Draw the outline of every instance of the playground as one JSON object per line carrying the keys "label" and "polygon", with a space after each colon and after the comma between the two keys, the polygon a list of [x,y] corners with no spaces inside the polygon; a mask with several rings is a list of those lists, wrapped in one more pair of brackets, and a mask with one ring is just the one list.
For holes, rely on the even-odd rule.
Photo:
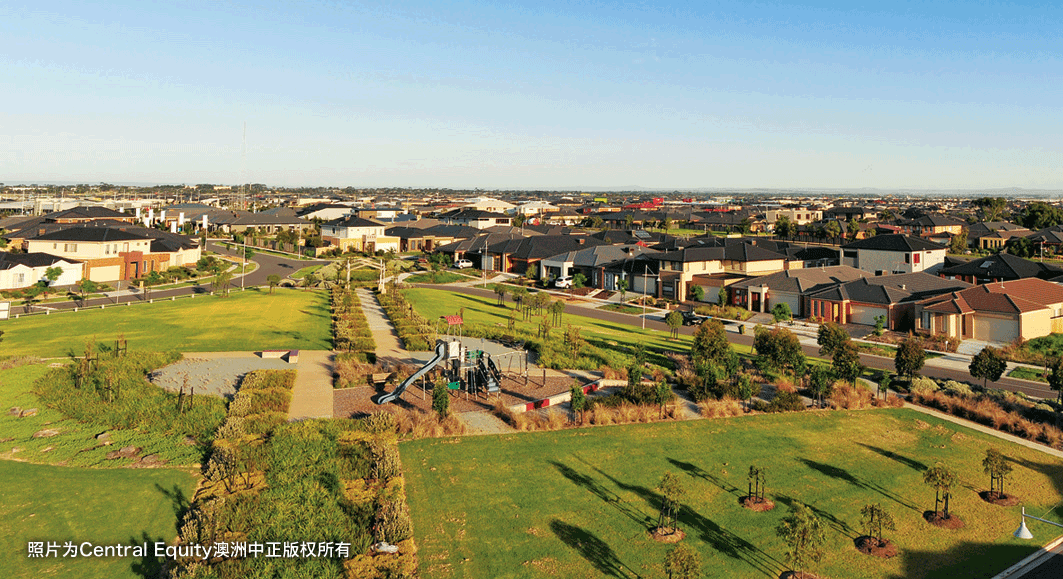
{"label": "playground", "polygon": [[381,379],[374,384],[336,390],[334,400],[334,417],[362,417],[392,405],[431,412],[433,383],[437,380],[445,380],[450,394],[450,408],[456,412],[488,411],[500,400],[504,405],[511,406],[537,401],[568,390],[575,381],[585,381],[583,376],[542,368],[535,364],[535,355],[516,344],[506,344],[488,339],[454,336],[441,336],[432,352],[409,352],[406,363],[389,366],[374,376]]}

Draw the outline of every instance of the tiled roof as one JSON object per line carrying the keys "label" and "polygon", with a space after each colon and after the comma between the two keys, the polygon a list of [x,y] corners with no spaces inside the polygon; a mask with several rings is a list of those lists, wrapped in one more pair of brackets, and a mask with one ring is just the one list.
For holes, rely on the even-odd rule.
{"label": "tiled roof", "polygon": [[945,268],[940,271],[940,275],[967,276],[973,276],[977,278],[985,278],[1011,280],[1034,277],[1048,279],[1063,274],[1063,270],[1057,267],[1024,259],[1007,253],[1001,253],[968,262],[964,264]]}
{"label": "tiled roof", "polygon": [[824,290],[836,285],[869,276],[867,272],[847,266],[828,266],[830,267],[799,269],[789,270],[765,276],[754,277],[734,283],[731,287],[737,288],[766,285],[772,290],[796,293],[813,293]]}
{"label": "tiled roof", "polygon": [[887,235],[878,235],[865,239],[856,241],[842,246],[843,249],[863,249],[872,250],[905,252],[935,250],[945,249],[944,246],[921,239],[899,234]]}
{"label": "tiled roof", "polygon": [[19,254],[4,252],[0,252],[0,270],[6,270],[21,265],[32,268],[50,266],[60,261],[75,262],[75,260],[71,260],[45,253],[39,252]]}
{"label": "tiled roof", "polygon": [[[1053,305],[1063,303],[1063,286],[1037,278],[1027,278],[1011,281],[986,284],[923,301],[924,308],[933,311],[946,311],[946,308],[963,311],[965,306],[972,311],[983,311],[1003,313],[1020,313],[1041,310]],[[946,307],[943,302],[956,302]]]}

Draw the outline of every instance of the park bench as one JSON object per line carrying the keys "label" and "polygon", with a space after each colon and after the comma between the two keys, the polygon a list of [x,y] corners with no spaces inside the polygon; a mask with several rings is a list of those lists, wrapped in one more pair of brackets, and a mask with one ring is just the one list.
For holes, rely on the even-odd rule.
{"label": "park bench", "polygon": [[394,381],[397,374],[394,372],[386,373],[374,373],[367,375],[367,381],[369,385],[375,387],[388,385]]}

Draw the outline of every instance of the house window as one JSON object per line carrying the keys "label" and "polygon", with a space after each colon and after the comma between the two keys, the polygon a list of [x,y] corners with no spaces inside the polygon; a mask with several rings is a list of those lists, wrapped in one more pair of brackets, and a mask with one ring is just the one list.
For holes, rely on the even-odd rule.
{"label": "house window", "polygon": [[77,244],[64,244],[64,251],[67,252],[76,252],[77,250]]}
{"label": "house window", "polygon": [[848,250],[844,251],[844,258],[856,259],[857,257],[857,252],[852,250]]}
{"label": "house window", "polygon": [[920,255],[922,254],[916,253],[915,253],[913,257],[914,261],[914,264],[919,264],[920,262]]}
{"label": "house window", "polygon": [[25,282],[25,273],[13,273],[14,283],[16,287],[22,286]]}
{"label": "house window", "polygon": [[905,264],[907,264],[911,263],[911,254],[905,254]]}
{"label": "house window", "polygon": [[921,327],[924,329],[931,329],[931,312],[922,312],[922,323]]}

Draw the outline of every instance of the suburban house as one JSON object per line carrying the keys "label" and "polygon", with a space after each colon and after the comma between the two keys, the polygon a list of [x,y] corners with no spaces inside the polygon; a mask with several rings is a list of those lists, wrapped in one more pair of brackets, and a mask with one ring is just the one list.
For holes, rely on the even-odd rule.
{"label": "suburban house", "polygon": [[951,337],[1001,343],[1008,343],[1020,338],[1027,340],[1063,331],[1063,286],[1037,278],[1027,278],[1017,280],[986,284],[920,301],[916,306],[917,333],[943,334]]}
{"label": "suburban house", "polygon": [[706,295],[710,296],[736,277],[742,277],[766,275],[787,269],[791,265],[786,256],[743,241],[714,246],[693,246],[652,256],[659,264],[660,276],[658,297],[682,300],[686,299],[694,285],[704,286]]}
{"label": "suburban house", "polygon": [[349,205],[328,203],[317,203],[300,209],[298,215],[306,221],[310,221],[316,219],[324,221],[330,221],[343,218],[349,215],[354,211],[353,207]]}
{"label": "suburban house", "polygon": [[299,217],[262,213],[255,213],[239,210],[241,211],[216,211],[200,217],[201,221],[205,217],[209,227],[217,229],[226,233],[243,232],[252,230],[266,234],[272,234],[281,231],[306,231],[314,226],[311,222]]}
{"label": "suburban house", "polygon": [[962,230],[967,224],[963,221],[939,214],[928,214],[917,218],[908,220],[900,220],[896,223],[906,234],[916,236],[928,236],[932,234],[936,234],[947,233],[953,235],[960,234]]}
{"label": "suburban house", "polygon": [[399,251],[400,247],[399,238],[385,235],[386,224],[352,215],[326,222],[321,225],[321,238],[331,247],[338,248],[342,251],[352,250],[369,252],[394,250]]}
{"label": "suburban house", "polygon": [[27,249],[26,240],[32,237],[76,226],[92,225],[97,226],[123,226],[135,224],[136,216],[115,211],[103,207],[89,206],[87,207],[77,207],[40,216],[25,216],[18,218],[4,219],[4,228],[7,232],[3,236],[14,248]]}
{"label": "suburban house", "polygon": [[540,265],[539,277],[545,281],[581,273],[585,277],[587,286],[613,290],[615,283],[614,274],[605,272],[605,266],[627,258],[645,254],[656,254],[657,252],[638,245],[600,245],[555,255],[541,260]]}
{"label": "suburban house", "polygon": [[906,235],[895,234],[893,235],[880,235],[856,241],[842,246],[842,256],[841,263],[877,275],[921,272],[936,273],[943,265],[947,248],[941,245]]}
{"label": "suburban house", "polygon": [[494,198],[486,197],[477,197],[475,198],[467,199],[461,207],[464,209],[481,211],[499,214],[508,212],[516,208],[514,204]]}
{"label": "suburban house", "polygon": [[448,256],[452,263],[462,259],[469,259],[475,267],[490,271],[495,271],[494,257],[486,252],[488,247],[507,241],[523,239],[525,236],[518,234],[489,233],[491,234],[483,234],[470,238],[457,240],[437,247],[436,251]]}
{"label": "suburban house", "polygon": [[1028,260],[1006,253],[1000,253],[961,264],[942,268],[939,272],[939,276],[963,280],[976,285],[1004,281],[1008,281],[1034,277],[1048,280],[1063,275],[1063,268]]}
{"label": "suburban house", "polygon": [[819,210],[796,208],[785,208],[783,209],[770,209],[765,211],[764,216],[764,220],[768,225],[769,229],[774,229],[774,226],[780,218],[785,217],[792,223],[799,225],[804,225],[821,220],[823,217],[823,212]]}
{"label": "suburban house", "polygon": [[64,259],[84,262],[84,277],[93,281],[105,281],[126,280],[140,277],[154,271],[163,271],[174,266],[191,266],[201,258],[201,250],[197,239],[159,230],[134,226],[112,227],[86,227],[76,226],[27,239],[29,253],[47,253]]}
{"label": "suburban house", "polygon": [[603,266],[604,275],[602,289],[618,291],[617,282],[622,279],[628,282],[627,291],[641,294],[656,295],[659,276],[659,263],[653,259],[653,252],[636,254],[632,257],[619,260]]}
{"label": "suburban house", "polygon": [[[847,282],[868,277],[869,273],[847,266],[831,266],[802,269],[795,269],[753,278],[745,278],[730,285],[728,303],[742,306],[751,311],[768,312],[778,303],[786,303],[795,317],[808,317],[812,315],[808,296]],[[706,295],[707,301],[716,301],[717,297]]]}
{"label": "suburban house", "polygon": [[901,331],[912,330],[916,319],[915,304],[919,300],[972,287],[968,283],[958,280],[949,280],[923,272],[867,277],[844,283],[809,295],[807,300],[810,316],[843,324],[875,325],[875,317],[885,316],[887,329]]}
{"label": "suburban house", "polygon": [[439,247],[460,239],[469,239],[481,234],[480,230],[465,226],[440,224],[427,227],[417,227],[405,224],[398,226],[388,227],[385,231],[385,236],[398,238],[400,252],[418,251],[429,252],[435,251]]}
{"label": "suburban house", "polygon": [[876,209],[862,206],[834,206],[823,212],[823,217],[827,219],[835,219],[843,221],[848,221],[852,219],[858,220],[856,221],[873,219],[877,218],[878,212]]}
{"label": "suburban house", "polygon": [[46,269],[57,267],[62,270],[60,277],[50,284],[55,286],[66,285],[72,285],[83,279],[83,264],[79,262],[44,253],[33,253],[21,254],[2,252],[0,256],[0,290],[20,289],[31,286],[40,281],[46,281]]}
{"label": "suburban house", "polygon": [[495,226],[502,225],[507,226],[512,224],[512,218],[508,215],[477,209],[463,209],[446,214],[440,215],[439,218],[442,222],[452,225],[462,225],[479,229],[484,229]]}
{"label": "suburban house", "polygon": [[1006,222],[983,222],[970,225],[968,229],[968,246],[980,249],[1002,249],[1012,237],[1025,237],[1031,235],[1031,231],[1021,226]]}
{"label": "suburban house", "polygon": [[482,252],[487,261],[489,270],[525,274],[531,266],[535,268],[536,277],[540,277],[538,266],[543,259],[564,253],[604,244],[600,241],[583,236],[559,235],[537,235],[521,238],[517,237],[489,245]]}

